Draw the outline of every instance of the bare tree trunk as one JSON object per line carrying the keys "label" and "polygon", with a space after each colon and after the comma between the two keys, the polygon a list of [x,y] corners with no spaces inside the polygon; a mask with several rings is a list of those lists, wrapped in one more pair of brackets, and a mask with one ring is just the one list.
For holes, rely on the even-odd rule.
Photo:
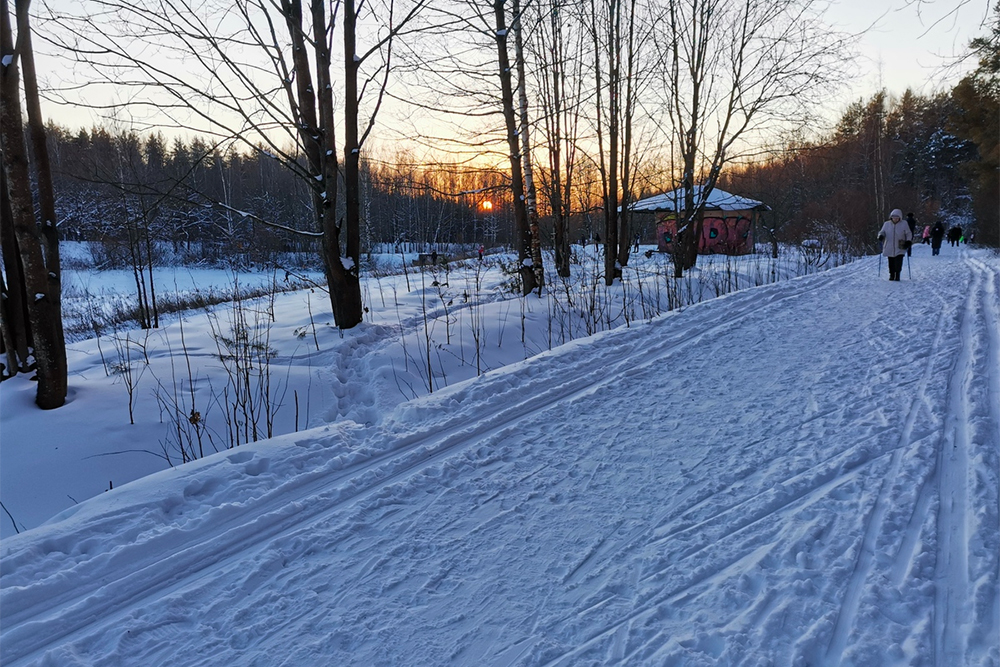
{"label": "bare tree trunk", "polygon": [[358,73],[360,62],[356,52],[356,38],[357,16],[354,0],[344,0],[344,22],[345,112],[345,140],[344,163],[345,184],[346,268],[343,277],[345,293],[340,308],[343,318],[351,322],[348,327],[360,323],[363,317],[363,309],[360,286],[360,231],[361,227],[360,204],[360,146],[358,125],[359,111]]}
{"label": "bare tree trunk", "polygon": [[[550,75],[549,88],[551,92],[549,115],[549,150],[552,179],[550,199],[554,220],[554,250],[557,275],[566,278],[570,277],[570,243],[568,227],[570,211],[573,161],[571,150],[571,137],[563,135],[570,130],[564,125],[566,73],[565,48],[562,29],[562,0],[556,0],[549,14],[551,44],[549,48],[549,59]],[[568,143],[565,157],[566,173],[564,178],[562,141]]]}
{"label": "bare tree trunk", "polygon": [[884,94],[879,93],[876,97],[877,108],[871,119],[872,127],[871,135],[873,139],[873,166],[872,173],[874,181],[873,185],[876,210],[872,219],[877,221],[883,219],[888,208],[886,203],[885,186],[886,179],[885,172],[885,161],[883,157],[883,145],[885,110],[885,103]]}
{"label": "bare tree trunk", "polygon": [[[672,79],[677,89],[681,80],[680,70],[684,65],[690,78],[690,103],[685,112],[679,95],[674,99],[676,118],[681,119],[684,124],[678,128],[682,165],[682,177],[681,184],[684,200],[684,209],[676,212],[677,228],[673,243],[674,276],[679,278],[696,263],[701,230],[701,208],[696,201],[695,184],[695,174],[697,153],[701,139],[699,132],[701,125],[701,88],[704,81],[708,43],[705,7],[697,0],[691,2],[691,25],[687,26],[672,4],[669,11],[671,30],[675,37],[672,43],[671,62]],[[677,36],[682,34],[690,35],[688,44]],[[682,54],[682,50],[686,45],[690,50]]]}
{"label": "bare tree trunk", "polygon": [[[632,123],[638,87],[636,65],[639,41],[635,35],[637,18],[635,0],[591,0],[589,8],[593,48],[596,109],[595,114],[599,157],[596,161],[601,175],[602,195],[604,214],[604,256],[605,283],[609,286],[622,275],[622,267],[627,264],[631,241],[629,207],[633,180]],[[608,143],[605,155],[605,138]]]}
{"label": "bare tree trunk", "polygon": [[[31,341],[37,366],[38,385],[35,402],[41,409],[51,409],[64,405],[67,393],[67,366],[60,310],[58,244],[50,178],[40,196],[48,196],[50,218],[43,220],[41,236],[35,220],[28,160],[20,106],[18,58],[31,59],[30,29],[28,19],[28,1],[17,2],[18,44],[15,50],[8,0],[0,0],[0,51],[5,64],[0,75],[0,137],[3,149],[3,162],[12,225],[23,270],[25,302],[31,329]],[[51,239],[54,248],[45,247],[53,256],[46,257],[41,238]],[[28,100],[28,106],[38,111],[36,89],[34,101]],[[41,119],[29,110],[29,119],[39,124]],[[49,175],[38,172],[39,182]],[[43,132],[41,151],[45,151]],[[34,73],[32,61],[27,67]],[[42,203],[43,214],[47,204]]]}
{"label": "bare tree trunk", "polygon": [[632,170],[632,125],[635,102],[636,73],[635,68],[636,49],[635,36],[635,0],[630,0],[628,17],[628,38],[625,49],[626,71],[624,88],[625,104],[622,120],[623,150],[621,169],[621,190],[622,194],[620,205],[618,248],[617,258],[620,268],[627,265],[632,244],[631,219],[629,208],[631,204]]}
{"label": "bare tree trunk", "polygon": [[511,164],[511,183],[519,265],[519,273],[522,283],[522,295],[529,295],[536,287],[534,269],[531,264],[531,232],[528,220],[521,159],[521,150],[514,106],[511,70],[507,45],[507,39],[509,32],[504,9],[505,0],[493,0],[500,81],[501,85],[502,103],[508,142],[509,157]]}
{"label": "bare tree trunk", "polygon": [[533,174],[525,67],[521,9],[519,0],[513,0],[513,8],[515,31],[515,48],[517,61],[522,165],[526,198],[526,211],[530,236],[530,254],[534,276],[535,286],[541,297],[541,289],[544,284],[544,269],[542,261],[536,190]]}
{"label": "bare tree trunk", "polygon": [[[357,262],[351,260],[350,222],[348,224],[348,257],[342,257],[340,227],[337,222],[337,185],[338,167],[336,153],[330,68],[331,56],[326,33],[327,21],[325,3],[321,0],[311,0],[313,34],[308,46],[302,24],[301,0],[282,0],[281,7],[293,46],[292,53],[296,87],[294,93],[286,82],[289,103],[298,121],[300,142],[306,154],[309,169],[314,213],[322,235],[321,248],[335,322],[340,329],[349,329],[362,321],[363,311]],[[314,51],[318,86],[314,86],[308,58],[309,46]],[[356,66],[347,69],[354,74],[354,88],[356,92]],[[359,211],[355,189],[354,211]],[[345,20],[345,50],[347,46],[347,26]],[[355,249],[359,248],[358,235],[355,239]],[[350,59],[353,65],[353,44]],[[344,13],[355,16],[352,10]],[[354,176],[357,185],[357,173],[355,169]]]}
{"label": "bare tree trunk", "polygon": [[596,128],[598,157],[597,164],[600,178],[601,194],[601,202],[605,220],[605,237],[607,224],[607,211],[609,203],[609,169],[605,152],[605,138],[604,117],[606,112],[603,95],[604,88],[603,81],[601,59],[603,52],[601,46],[600,33],[597,9],[597,0],[590,0],[589,6],[590,14],[590,23],[589,28],[593,51],[593,70],[595,85],[594,91],[595,107],[594,113]]}
{"label": "bare tree trunk", "polygon": [[[552,0],[551,6],[542,7],[539,29],[545,36],[538,52],[542,61],[541,74],[543,81],[541,97],[548,153],[550,178],[548,196],[553,218],[554,253],[556,273],[561,277],[570,277],[568,219],[563,190],[569,178],[564,180],[562,144],[564,140],[563,129],[565,70],[563,34],[562,0]],[[548,16],[548,25],[544,24],[546,12]]]}
{"label": "bare tree trunk", "polygon": [[621,84],[620,53],[616,47],[620,44],[620,0],[612,0],[609,4],[609,12],[607,53],[609,69],[608,78],[608,130],[609,150],[607,174],[608,178],[605,203],[605,285],[610,286],[621,274],[621,268],[617,261],[619,204],[619,183],[620,97]]}
{"label": "bare tree trunk", "polygon": [[6,277],[0,302],[0,327],[2,331],[4,350],[7,357],[6,366],[0,380],[30,370],[29,348],[31,336],[25,296],[23,270],[14,232],[13,215],[8,194],[6,170],[0,167],[0,236]]}
{"label": "bare tree trunk", "polygon": [[[56,316],[52,323],[54,339],[64,348],[56,355],[65,362],[63,325],[61,317],[61,267],[55,199],[44,120],[41,111],[31,36],[31,31],[28,24],[28,7],[30,3],[23,0],[17,3],[18,20],[24,35],[24,47],[20,55],[24,82],[24,90],[31,144],[33,149],[39,208],[42,220],[43,250],[48,271],[47,275],[53,312]],[[64,376],[67,372],[64,367],[61,372]]]}
{"label": "bare tree trunk", "polygon": [[[0,273],[0,348],[5,358],[0,364],[0,381],[11,377],[20,370],[16,344],[13,337],[14,331],[10,323],[11,318],[7,310],[10,305],[9,293],[2,273]],[[23,331],[23,318],[20,327]]]}

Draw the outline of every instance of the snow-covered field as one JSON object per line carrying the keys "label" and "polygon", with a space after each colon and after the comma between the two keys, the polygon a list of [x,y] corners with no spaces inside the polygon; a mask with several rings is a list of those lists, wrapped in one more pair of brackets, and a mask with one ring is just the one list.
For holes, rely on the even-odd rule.
{"label": "snow-covered field", "polygon": [[[699,268],[669,291],[663,275],[670,272],[668,257],[639,254],[625,272],[626,284],[605,288],[595,248],[575,249],[574,277],[565,283],[554,278],[545,297],[521,299],[507,287],[512,278],[503,271],[517,259],[500,255],[420,270],[411,263],[405,273],[398,255],[375,257],[379,269],[365,282],[366,322],[343,336],[333,325],[329,298],[321,288],[274,294],[274,298],[253,299],[161,316],[162,327],[147,331],[119,324],[113,313],[135,308],[135,279],[130,271],[82,269],[90,254],[83,244],[69,243],[64,252],[78,268],[64,272],[64,313],[68,329],[101,331],[101,337],[73,336],[68,347],[70,397],[65,408],[41,414],[33,406],[35,386],[24,374],[0,385],[0,425],[5,439],[0,455],[0,538],[34,526],[88,498],[165,468],[245,442],[343,420],[375,425],[398,404],[602,330],[628,325],[682,304],[812,270],[794,248],[775,261],[759,255],[740,258],[704,257]],[[285,289],[297,282],[320,281],[321,275],[295,272],[286,280],[284,270],[233,271],[201,267],[157,267],[154,286],[161,300],[213,301],[236,290]]]}
{"label": "snow-covered field", "polygon": [[[225,384],[216,343],[235,309],[186,318],[182,356],[176,322],[142,340],[148,375],[137,380],[181,401],[193,384],[223,451],[100,493],[120,470],[164,467],[169,441],[162,399],[138,396],[132,426],[122,372],[108,377],[94,340],[74,344],[70,404],[50,414],[31,413],[32,386],[19,378],[2,384],[3,500],[16,519],[33,525],[31,486],[42,503],[59,484],[94,475],[100,488],[40,526],[4,539],[0,555],[0,661],[5,665],[938,665],[1000,665],[1000,258],[985,251],[946,247],[939,258],[920,245],[912,257],[912,280],[889,283],[874,257],[821,273],[739,291],[649,319],[637,302],[594,317],[571,315],[582,297],[505,299],[476,268],[409,288],[382,286],[391,320],[369,322],[340,336],[327,320],[324,294],[301,292],[275,296],[267,332],[276,384],[285,387],[273,438],[225,450],[226,424],[205,397]],[[292,412],[291,388],[307,387]],[[111,454],[107,448],[154,452]]]}

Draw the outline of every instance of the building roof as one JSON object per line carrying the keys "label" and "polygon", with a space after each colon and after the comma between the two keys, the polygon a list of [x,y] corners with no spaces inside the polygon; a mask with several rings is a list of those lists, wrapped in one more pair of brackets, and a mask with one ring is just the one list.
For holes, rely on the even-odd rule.
{"label": "building roof", "polygon": [[[735,195],[719,189],[715,187],[710,193],[704,209],[711,211],[719,210],[726,211],[741,211],[745,210],[766,211],[771,210],[769,206],[759,201]],[[679,209],[683,212],[684,198],[684,192],[682,187],[672,191],[637,201],[629,208],[634,212],[675,212]],[[696,199],[701,196],[703,186],[697,184],[694,188]]]}

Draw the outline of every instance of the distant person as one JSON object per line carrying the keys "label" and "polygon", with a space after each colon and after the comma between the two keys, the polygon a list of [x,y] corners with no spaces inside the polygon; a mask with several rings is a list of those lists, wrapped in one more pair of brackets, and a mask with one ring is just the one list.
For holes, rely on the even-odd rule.
{"label": "distant person", "polygon": [[882,245],[882,254],[887,258],[889,270],[889,281],[900,281],[901,270],[905,253],[912,243],[913,236],[908,224],[903,220],[901,209],[893,209],[888,220],[884,223],[879,233],[878,237]]}
{"label": "distant person", "polygon": [[483,260],[485,250],[484,245],[480,244],[478,247],[478,257],[480,262],[484,261]]}
{"label": "distant person", "polygon": [[[906,214],[906,221],[910,231],[911,240],[916,238],[916,230],[917,222],[912,212]],[[912,242],[907,248],[906,252],[907,256],[912,256]]]}
{"label": "distant person", "polygon": [[930,239],[931,225],[925,225],[922,234],[922,242],[925,244],[930,244]]}
{"label": "distant person", "polygon": [[932,255],[935,256],[939,255],[941,246],[945,235],[945,227],[939,219],[933,226],[930,231],[931,244],[932,248]]}
{"label": "distant person", "polygon": [[949,229],[947,235],[947,239],[950,245],[954,247],[958,245],[959,241],[962,237],[962,231],[961,227],[956,225]]}

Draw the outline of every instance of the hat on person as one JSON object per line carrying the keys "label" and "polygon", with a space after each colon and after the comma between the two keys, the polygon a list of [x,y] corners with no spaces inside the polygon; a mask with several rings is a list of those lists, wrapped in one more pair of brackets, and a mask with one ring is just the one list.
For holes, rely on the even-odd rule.
{"label": "hat on person", "polygon": [[890,214],[890,218],[895,217],[903,218],[901,209],[893,209],[891,213]]}

